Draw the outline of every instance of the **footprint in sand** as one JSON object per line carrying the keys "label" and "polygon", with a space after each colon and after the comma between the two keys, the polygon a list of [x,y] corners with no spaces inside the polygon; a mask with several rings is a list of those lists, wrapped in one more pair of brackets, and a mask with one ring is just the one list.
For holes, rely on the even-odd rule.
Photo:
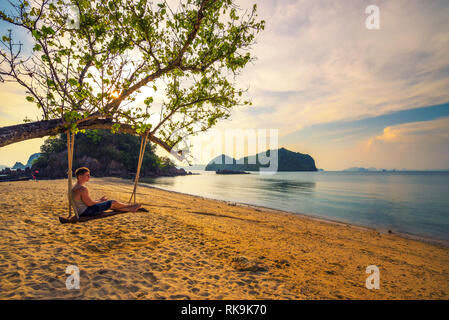
{"label": "footprint in sand", "polygon": [[137,292],[141,289],[139,287],[132,285],[131,286],[127,286],[126,289],[129,291],[135,293],[133,292]]}
{"label": "footprint in sand", "polygon": [[143,276],[147,279],[151,281],[153,283],[157,282],[157,279],[155,275],[151,272],[147,272],[143,273]]}
{"label": "footprint in sand", "polygon": [[152,262],[152,263],[149,264],[151,269],[157,271],[163,271],[162,267],[157,263]]}

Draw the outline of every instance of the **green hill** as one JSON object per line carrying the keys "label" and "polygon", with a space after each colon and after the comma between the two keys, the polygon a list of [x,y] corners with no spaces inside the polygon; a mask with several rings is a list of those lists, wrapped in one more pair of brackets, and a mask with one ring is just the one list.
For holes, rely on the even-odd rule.
{"label": "green hill", "polygon": [[[268,158],[273,150],[266,150],[268,151],[247,157],[241,158],[237,160],[223,154],[215,158],[209,162],[205,169],[207,171],[227,170],[246,171],[259,171],[260,168],[269,167],[269,164],[263,166],[258,159],[266,154]],[[290,151],[284,148],[277,149],[278,155],[278,164],[277,171],[317,171],[314,159],[309,155]]]}
{"label": "green hill", "polygon": [[[108,130],[87,130],[86,133],[78,133],[75,138],[73,166],[73,169],[84,166],[88,167],[91,171],[92,176],[114,176],[128,178],[134,177],[136,172],[140,147],[140,137],[119,133],[114,135]],[[39,176],[49,178],[60,178],[67,177],[67,139],[65,133],[55,138],[48,138],[41,147],[41,153],[39,157],[33,161],[32,170],[39,170]],[[182,175],[186,174],[185,170],[176,168],[169,158],[159,157],[154,153],[155,147],[148,141],[142,164],[141,173],[142,177]]]}

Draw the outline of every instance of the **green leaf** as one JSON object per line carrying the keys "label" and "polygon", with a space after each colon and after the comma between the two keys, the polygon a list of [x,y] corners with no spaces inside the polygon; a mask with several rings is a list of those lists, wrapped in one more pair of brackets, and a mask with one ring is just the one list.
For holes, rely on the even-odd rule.
{"label": "green leaf", "polygon": [[41,32],[40,32],[37,30],[32,30],[32,36],[37,40],[39,40],[42,36]]}
{"label": "green leaf", "polygon": [[147,97],[144,101],[144,103],[147,105],[151,105],[149,104],[153,103],[153,97]]}
{"label": "green leaf", "polygon": [[77,80],[72,78],[70,78],[69,77],[68,82],[71,86],[78,86],[78,84],[79,84]]}

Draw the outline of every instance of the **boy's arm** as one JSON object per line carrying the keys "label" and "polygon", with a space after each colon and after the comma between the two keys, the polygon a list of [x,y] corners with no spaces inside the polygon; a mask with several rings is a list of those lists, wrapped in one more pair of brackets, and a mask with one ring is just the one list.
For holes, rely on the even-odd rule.
{"label": "boy's arm", "polygon": [[99,201],[95,201],[91,199],[88,193],[88,189],[87,188],[83,188],[81,191],[81,198],[84,203],[88,206],[91,206],[96,204],[100,202]]}

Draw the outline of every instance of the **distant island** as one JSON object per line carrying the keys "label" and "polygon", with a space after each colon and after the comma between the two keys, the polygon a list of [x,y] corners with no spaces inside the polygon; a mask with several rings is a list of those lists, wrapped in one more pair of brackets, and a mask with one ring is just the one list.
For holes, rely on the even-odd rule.
{"label": "distant island", "polygon": [[[268,157],[273,150],[266,150],[268,151],[247,157],[244,157],[237,160],[228,156],[223,154],[211,160],[207,165],[205,169],[207,171],[229,170],[238,171],[259,171],[260,168],[269,167],[269,164],[265,165],[261,165],[258,158],[266,154]],[[278,164],[277,171],[317,171],[314,160],[310,155],[297,152],[290,151],[284,148],[277,149],[278,155]]]}
{"label": "distant island", "polygon": [[12,168],[13,169],[19,169],[24,170],[27,168],[31,168],[33,164],[34,160],[40,157],[41,153],[33,153],[29,158],[26,164],[25,165],[20,162],[16,162]]}
{"label": "distant island", "polygon": [[352,167],[348,168],[341,171],[352,172],[360,172],[375,171],[379,171],[376,168],[372,167],[368,168],[360,167]]}
{"label": "distant island", "polygon": [[344,172],[388,172],[407,171],[429,171],[427,170],[417,170],[399,169],[378,169],[374,167],[365,168],[363,167],[352,167],[342,170]]}
{"label": "distant island", "polygon": [[35,159],[37,159],[40,155],[40,153],[33,153],[29,158],[26,164],[25,165],[22,163],[17,161],[12,167],[8,167],[10,166],[0,164],[0,170],[2,170],[8,168],[13,169],[11,170],[16,170],[21,169],[19,170],[24,170],[27,168],[31,169],[33,163]]}
{"label": "distant island", "polygon": [[367,168],[361,167],[351,167],[340,171],[345,172],[445,172],[449,171],[449,169],[404,169],[406,168],[400,169],[387,169],[381,168],[383,169],[379,169],[372,167]]}

